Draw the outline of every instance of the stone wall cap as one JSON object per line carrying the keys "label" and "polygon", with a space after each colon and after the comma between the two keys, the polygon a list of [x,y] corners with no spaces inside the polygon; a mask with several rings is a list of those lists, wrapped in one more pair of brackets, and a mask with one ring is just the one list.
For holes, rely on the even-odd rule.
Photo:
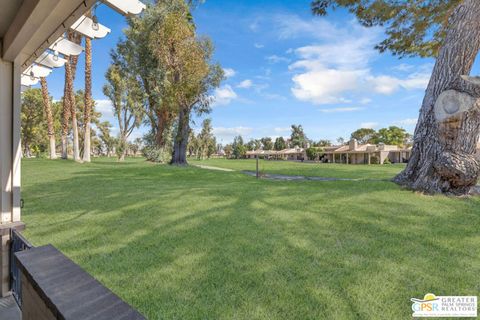
{"label": "stone wall cap", "polygon": [[47,306],[58,319],[71,320],[112,320],[116,319],[129,320],[146,319],[142,315],[81,268],[52,245],[46,245],[15,253],[15,257],[24,275]]}

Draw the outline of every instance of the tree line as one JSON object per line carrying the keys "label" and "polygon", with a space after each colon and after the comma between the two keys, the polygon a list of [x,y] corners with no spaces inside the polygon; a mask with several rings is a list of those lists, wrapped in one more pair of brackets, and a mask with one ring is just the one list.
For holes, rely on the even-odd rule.
{"label": "tree line", "polygon": [[[280,151],[289,148],[302,148],[307,149],[307,154],[312,154],[312,158],[316,157],[313,154],[322,148],[334,145],[333,141],[326,139],[322,139],[315,141],[308,138],[303,129],[302,125],[291,125],[291,135],[286,140],[283,136],[276,137],[274,141],[271,137],[265,137],[258,139],[251,139],[246,143],[241,135],[236,136],[231,144],[219,147],[224,151],[226,157],[238,159],[245,157],[246,151],[265,150],[271,150]],[[394,126],[377,130],[366,128],[361,128],[356,130],[351,134],[350,139],[355,139],[361,144],[378,144],[383,143],[389,145],[395,145],[401,147],[407,147],[411,146],[411,136],[405,129]],[[349,144],[347,140],[339,136],[336,141],[337,145]]]}

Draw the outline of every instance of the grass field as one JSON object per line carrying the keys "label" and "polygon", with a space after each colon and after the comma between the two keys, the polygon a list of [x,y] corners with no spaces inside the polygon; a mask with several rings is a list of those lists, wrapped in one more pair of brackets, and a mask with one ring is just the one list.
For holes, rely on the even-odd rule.
{"label": "grass field", "polygon": [[[23,197],[26,203],[21,216],[27,224],[26,236],[36,245],[52,243],[150,319],[411,319],[411,297],[421,298],[427,292],[443,295],[478,295],[480,290],[480,198],[461,199],[414,194],[386,181],[280,181],[258,180],[240,173],[154,165],[139,159],[118,163],[113,160],[101,159],[89,164],[76,164],[72,162],[24,159],[23,164]],[[399,167],[328,166],[304,164],[303,170],[309,174],[337,176],[358,175],[357,170],[365,177],[392,177]],[[286,170],[299,170],[298,164],[282,163]],[[250,163],[230,161],[228,165],[242,167]]]}
{"label": "grass field", "polygon": [[[313,176],[329,178],[343,178],[366,179],[391,179],[404,168],[404,164],[376,165],[355,165],[333,164],[306,163],[287,161],[272,161],[259,159],[259,170],[266,173],[275,174]],[[256,159],[237,160],[219,159],[209,159],[207,160],[190,160],[191,164],[197,164],[237,170],[256,171]]]}

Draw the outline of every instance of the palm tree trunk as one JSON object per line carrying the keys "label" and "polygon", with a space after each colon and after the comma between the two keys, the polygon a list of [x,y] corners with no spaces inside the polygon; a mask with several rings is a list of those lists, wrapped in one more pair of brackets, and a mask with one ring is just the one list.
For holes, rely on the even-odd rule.
{"label": "palm tree trunk", "polygon": [[68,136],[69,132],[70,112],[71,107],[70,106],[70,96],[67,91],[67,68],[69,73],[71,72],[70,65],[68,59],[65,65],[65,75],[64,94],[63,98],[62,121],[62,137],[61,135],[62,150],[61,159],[68,159]]}
{"label": "palm tree trunk", "polygon": [[[70,59],[66,59],[65,68],[65,75],[66,83],[64,101],[64,105],[66,104],[69,110],[68,111],[72,121],[72,127],[74,139],[73,143],[74,161],[80,161],[79,155],[78,142],[78,128],[76,116],[76,107],[75,98],[73,92],[73,83],[72,70],[71,66]],[[63,135],[62,137],[62,146],[63,144]]]}
{"label": "palm tree trunk", "polygon": [[91,66],[91,39],[87,37],[85,39],[85,97],[84,120],[84,146],[83,161],[91,162],[90,152],[91,146],[90,127],[92,107],[92,91]]}
{"label": "palm tree trunk", "polygon": [[[73,140],[73,156],[75,161],[81,162],[79,144],[79,132],[78,130],[76,101],[74,91],[73,84],[75,77],[78,60],[78,56],[70,56],[68,60],[70,61],[70,74],[67,80],[67,94],[69,94],[70,102],[70,110],[72,122]],[[68,33],[68,39],[73,42],[79,44],[81,43],[81,35],[75,32],[70,30]]]}
{"label": "palm tree trunk", "polygon": [[480,48],[480,0],[465,0],[457,6],[449,19],[449,26],[444,43],[437,58],[421,109],[418,123],[415,131],[412,155],[405,170],[395,177],[394,181],[409,188],[428,193],[442,193],[458,195],[467,194],[476,184],[480,171],[480,163],[475,157],[476,147],[480,131],[480,80],[466,77],[470,74],[474,61]]}
{"label": "palm tree trunk", "polygon": [[47,132],[49,139],[49,143],[50,159],[57,159],[56,152],[56,147],[54,127],[53,122],[53,118],[48,89],[47,83],[45,77],[41,77],[41,87],[45,113],[47,122]]}

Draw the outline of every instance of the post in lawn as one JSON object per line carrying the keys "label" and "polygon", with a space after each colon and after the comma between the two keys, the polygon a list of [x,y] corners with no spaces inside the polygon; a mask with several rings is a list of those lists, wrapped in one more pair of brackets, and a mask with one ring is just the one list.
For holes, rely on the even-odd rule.
{"label": "post in lawn", "polygon": [[259,176],[259,158],[257,153],[256,158],[256,177],[258,180]]}

